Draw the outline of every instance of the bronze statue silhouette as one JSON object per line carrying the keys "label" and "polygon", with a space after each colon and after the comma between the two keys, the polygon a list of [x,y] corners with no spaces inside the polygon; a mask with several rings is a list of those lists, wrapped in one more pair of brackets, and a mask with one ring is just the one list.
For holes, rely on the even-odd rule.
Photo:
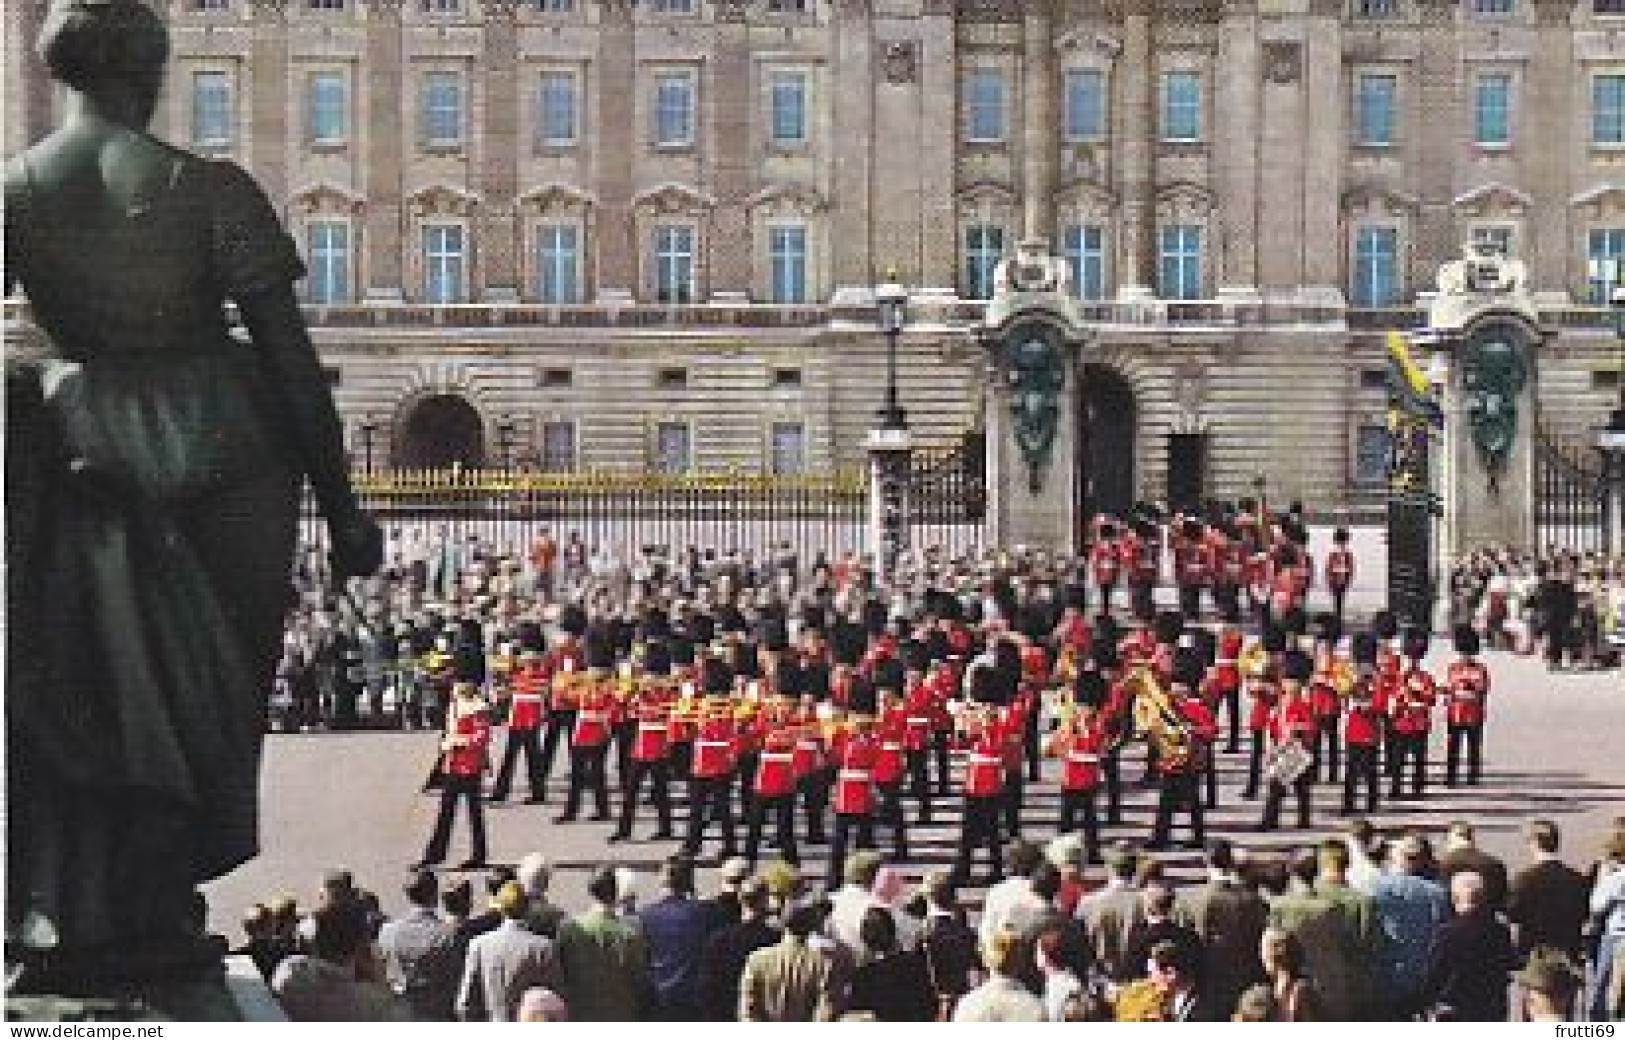
{"label": "bronze statue silhouette", "polygon": [[[217,958],[205,938],[197,886],[256,856],[259,757],[265,711],[287,606],[301,482],[308,477],[331,529],[336,577],[370,574],[381,561],[380,529],[358,506],[350,484],[337,412],[293,293],[303,263],[258,185],[238,166],[180,151],[146,133],[169,53],[161,18],[136,0],[79,0],[52,7],[38,42],[39,54],[69,98],[63,125],[5,165],[5,287],[24,289],[42,335],[39,349],[7,357],[8,652],[7,657],[7,963],[16,985],[103,994],[121,983],[186,972]],[[230,334],[226,302],[238,306],[248,342]]]}

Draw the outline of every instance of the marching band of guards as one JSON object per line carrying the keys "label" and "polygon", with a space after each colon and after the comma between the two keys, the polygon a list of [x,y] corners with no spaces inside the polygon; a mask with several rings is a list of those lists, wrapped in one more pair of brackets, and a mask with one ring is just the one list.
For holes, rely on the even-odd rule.
{"label": "marching band of guards", "polygon": [[[787,608],[762,610],[751,625],[737,609],[714,619],[650,607],[630,624],[565,605],[550,647],[538,623],[523,624],[503,651],[478,661],[437,646],[423,667],[450,680],[441,757],[434,770],[442,805],[420,866],[444,862],[458,799],[466,801],[472,829],[471,867],[486,860],[480,781],[491,765],[492,719],[505,715],[507,736],[489,800],[508,799],[520,757],[525,759],[528,803],[546,802],[560,747],[567,752],[568,788],[559,824],[577,820],[590,796],[590,820],[615,822],[610,842],[632,840],[640,809],[652,803],[656,825],[649,838],[677,840],[697,860],[715,834],[721,855],[757,861],[765,837],[783,859],[798,866],[808,846],[826,846],[830,883],[838,883],[847,854],[888,838],[893,859],[907,860],[909,820],[929,824],[940,800],[957,796],[964,810],[954,873],[968,883],[976,854],[986,852],[995,881],[1003,868],[1002,842],[1022,833],[1024,784],[1037,779],[1044,758],[1059,762],[1060,830],[1080,831],[1089,863],[1101,862],[1101,826],[1123,824],[1123,758],[1131,743],[1145,742],[1146,778],[1159,792],[1148,849],[1168,848],[1180,815],[1188,822],[1190,848],[1204,843],[1204,813],[1216,803],[1218,754],[1245,754],[1244,799],[1262,800],[1259,830],[1275,830],[1290,799],[1297,828],[1309,828],[1314,783],[1340,784],[1342,813],[1376,812],[1385,783],[1391,800],[1425,795],[1427,736],[1440,709],[1448,729],[1445,784],[1478,783],[1489,676],[1470,627],[1454,632],[1456,657],[1439,676],[1425,668],[1426,633],[1399,630],[1386,612],[1345,640],[1342,611],[1354,568],[1346,531],[1338,529],[1323,572],[1333,610],[1306,615],[1311,576],[1306,533],[1287,518],[1261,539],[1246,520],[1212,523],[1177,519],[1168,525],[1179,610],[1155,610],[1163,530],[1143,516],[1125,527],[1105,520],[1041,628],[997,616],[978,620],[958,596],[933,588],[913,616],[894,616],[873,592],[858,610],[805,607],[792,644]],[[1112,606],[1119,582],[1126,583],[1134,625],[1122,627]],[[672,804],[677,783],[687,792],[687,826],[679,832]],[[1260,622],[1252,638],[1241,627],[1244,596]],[[1092,618],[1085,611],[1085,583],[1095,586],[1099,608]],[[1218,619],[1201,623],[1203,590],[1212,597]],[[614,758],[619,803],[613,805],[608,766]]]}

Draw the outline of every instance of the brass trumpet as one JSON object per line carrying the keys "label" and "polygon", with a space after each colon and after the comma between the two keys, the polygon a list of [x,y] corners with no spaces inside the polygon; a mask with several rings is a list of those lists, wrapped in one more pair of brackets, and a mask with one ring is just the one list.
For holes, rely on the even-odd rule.
{"label": "brass trumpet", "polygon": [[1125,679],[1132,693],[1131,709],[1135,735],[1143,737],[1156,749],[1161,760],[1173,767],[1188,761],[1194,755],[1194,739],[1187,721],[1174,704],[1169,694],[1148,666],[1141,665],[1132,670]]}

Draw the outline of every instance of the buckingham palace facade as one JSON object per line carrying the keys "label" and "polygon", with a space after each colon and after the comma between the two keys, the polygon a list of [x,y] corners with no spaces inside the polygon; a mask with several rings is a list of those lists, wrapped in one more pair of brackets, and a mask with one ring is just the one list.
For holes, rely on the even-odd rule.
{"label": "buckingham palace facade", "polygon": [[[1416,324],[1439,265],[1483,239],[1524,260],[1549,338],[1539,362],[1541,423],[1575,443],[1608,413],[1620,378],[1621,348],[1604,301],[1625,269],[1625,0],[280,0],[156,0],[171,24],[175,51],[154,132],[185,147],[244,164],[268,190],[307,257],[306,310],[361,465],[514,464],[550,469],[820,471],[857,463],[883,391],[885,359],[872,290],[891,273],[911,291],[899,359],[901,395],[920,444],[949,444],[981,423],[987,364],[974,334],[996,265],[1024,237],[1041,236],[1068,264],[1089,325],[1086,415],[1094,454],[1133,495],[1243,495],[1260,472],[1283,494],[1333,509],[1372,505],[1383,485],[1384,331]],[[31,50],[46,4],[6,4],[6,151],[47,133],[58,101]]]}

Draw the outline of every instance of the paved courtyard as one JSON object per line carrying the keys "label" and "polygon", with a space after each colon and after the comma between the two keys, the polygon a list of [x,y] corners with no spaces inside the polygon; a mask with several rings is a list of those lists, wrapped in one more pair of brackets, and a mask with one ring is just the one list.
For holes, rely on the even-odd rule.
{"label": "paved courtyard", "polygon": [[[314,733],[270,736],[264,750],[262,856],[208,888],[212,926],[236,940],[241,913],[257,900],[288,893],[309,904],[324,868],[343,865],[395,910],[401,905],[400,883],[421,850],[435,811],[435,798],[418,792],[436,742],[429,733]],[[1448,790],[1441,785],[1443,731],[1435,731],[1430,759],[1430,791],[1426,801],[1385,804],[1374,822],[1386,827],[1420,826],[1435,831],[1457,817],[1475,822],[1489,851],[1522,862],[1519,826],[1532,817],[1552,817],[1564,828],[1566,856],[1589,863],[1613,818],[1625,814],[1625,681],[1621,672],[1548,674],[1538,660],[1495,653],[1489,659],[1495,683],[1486,746],[1486,777],[1479,788]],[[606,846],[610,823],[552,824],[565,785],[555,777],[553,804],[487,807],[492,860],[511,863],[530,850],[542,850],[559,866],[553,896],[568,908],[583,907],[585,872],[608,858],[645,873],[645,893],[653,889],[652,870],[676,845],[643,841]],[[1302,844],[1338,826],[1338,792],[1326,784],[1316,790],[1316,832],[1253,833],[1260,804],[1238,799],[1246,757],[1222,754],[1220,806],[1209,814],[1209,833],[1234,836],[1249,847],[1280,848]],[[911,877],[951,859],[958,826],[957,804],[934,827],[910,829],[915,860],[906,866]],[[1044,783],[1029,788],[1026,835],[1046,839],[1055,833],[1059,806],[1054,763],[1047,763]],[[1155,800],[1153,790],[1130,786],[1123,827],[1107,829],[1108,837],[1147,838]],[[807,869],[821,875],[825,846],[803,846]],[[1176,853],[1169,861],[1181,872],[1199,865],[1193,853]],[[466,830],[460,822],[449,859],[466,856]],[[645,809],[636,836],[641,839],[653,830],[652,811]],[[1138,776],[1138,763],[1131,758],[1124,778]],[[1435,651],[1436,664],[1448,655],[1442,643]]]}

